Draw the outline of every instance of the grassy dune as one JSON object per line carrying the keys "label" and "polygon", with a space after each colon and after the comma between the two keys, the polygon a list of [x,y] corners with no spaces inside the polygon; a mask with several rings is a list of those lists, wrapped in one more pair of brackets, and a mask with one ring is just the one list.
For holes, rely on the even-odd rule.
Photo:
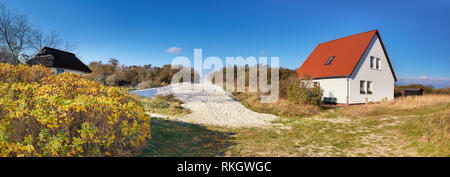
{"label": "grassy dune", "polygon": [[256,93],[242,92],[244,93],[234,93],[234,96],[247,108],[257,112],[273,114],[279,116],[301,116],[317,114],[321,110],[319,106],[309,105],[301,105],[293,104],[286,99],[288,98],[279,98],[277,102],[273,103],[260,103],[260,96]]}
{"label": "grassy dune", "polygon": [[141,102],[142,102],[146,112],[150,113],[154,113],[163,115],[172,116],[180,116],[191,113],[190,112],[190,111],[181,107],[182,102],[174,97],[173,95],[168,95],[164,96],[156,96],[151,98],[145,97],[141,97]]}
{"label": "grassy dune", "polygon": [[[282,103],[270,105],[259,105],[253,100],[252,95],[242,95],[236,97],[246,106],[256,111],[285,115],[274,122],[274,126],[263,128],[227,128],[211,126],[204,126],[173,122],[168,119],[156,119],[152,123],[153,138],[142,156],[446,156],[450,156],[450,99],[449,95],[428,95],[417,97],[402,97],[390,102],[386,102],[329,109],[301,108],[288,107]],[[279,111],[287,109],[298,112],[290,116],[286,111]]]}

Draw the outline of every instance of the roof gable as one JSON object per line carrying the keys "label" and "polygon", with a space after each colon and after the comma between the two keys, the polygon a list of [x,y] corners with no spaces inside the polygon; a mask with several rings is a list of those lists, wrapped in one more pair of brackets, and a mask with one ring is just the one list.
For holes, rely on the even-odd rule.
{"label": "roof gable", "polygon": [[[297,73],[300,77],[304,77],[308,75],[313,78],[343,77],[351,75],[355,69],[358,63],[367,49],[375,35],[378,35],[384,52],[395,80],[397,80],[383,43],[377,29],[370,31],[353,35],[322,43],[318,45],[298,70]],[[330,63],[326,64],[330,57],[334,57]]]}
{"label": "roof gable", "polygon": [[47,67],[70,69],[77,70],[89,73],[92,72],[88,66],[87,66],[77,58],[75,54],[68,52],[60,50],[47,47],[45,47],[33,58],[26,62],[31,65],[38,64],[42,64]]}

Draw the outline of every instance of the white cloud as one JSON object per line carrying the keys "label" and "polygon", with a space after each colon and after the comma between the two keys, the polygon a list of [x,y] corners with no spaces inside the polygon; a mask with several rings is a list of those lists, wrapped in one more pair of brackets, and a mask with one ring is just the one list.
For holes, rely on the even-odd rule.
{"label": "white cloud", "polygon": [[267,51],[265,50],[261,50],[261,54],[264,56],[268,55],[267,54]]}
{"label": "white cloud", "polygon": [[172,47],[169,48],[165,51],[170,54],[178,54],[182,52],[182,48]]}
{"label": "white cloud", "polygon": [[399,85],[419,84],[426,85],[431,85],[435,87],[436,88],[446,87],[450,87],[450,78],[446,77],[434,78],[435,77],[423,76],[420,76],[416,77],[399,77],[397,83]]}
{"label": "white cloud", "polygon": [[429,78],[426,76],[419,76],[420,79],[427,80]]}

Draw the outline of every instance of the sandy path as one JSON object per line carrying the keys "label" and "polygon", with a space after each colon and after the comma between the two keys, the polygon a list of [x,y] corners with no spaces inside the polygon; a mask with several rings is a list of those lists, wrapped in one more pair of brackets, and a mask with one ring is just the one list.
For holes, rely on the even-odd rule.
{"label": "sandy path", "polygon": [[133,91],[133,92],[140,96],[144,96],[151,97],[155,95],[161,95],[174,94],[179,99],[184,102],[183,107],[190,109],[192,113],[183,117],[179,118],[182,121],[194,123],[213,125],[232,127],[255,127],[269,126],[271,121],[277,118],[275,115],[258,113],[245,108],[241,103],[233,99],[232,94],[225,91],[219,86],[207,83],[201,84],[191,84],[183,83],[181,84],[174,84],[164,87]]}

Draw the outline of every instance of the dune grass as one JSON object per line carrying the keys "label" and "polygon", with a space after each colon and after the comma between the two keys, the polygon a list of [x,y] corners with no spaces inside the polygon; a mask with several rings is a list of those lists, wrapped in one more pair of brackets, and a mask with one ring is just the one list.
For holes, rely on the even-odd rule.
{"label": "dune grass", "polygon": [[427,114],[420,114],[415,117],[406,118],[408,119],[405,124],[401,126],[401,132],[409,137],[410,142],[409,146],[417,149],[419,154],[427,156],[443,156],[450,157],[450,107],[448,103],[446,107],[443,111],[432,112]]}
{"label": "dune grass", "polygon": [[402,115],[414,113],[421,114],[419,113],[425,114],[431,112],[435,112],[445,108],[450,104],[450,95],[425,95],[423,96],[412,96],[395,98],[393,101],[386,101],[379,103],[373,103],[362,105],[355,105],[339,109],[340,116],[360,117],[367,116],[373,116],[396,115]]}
{"label": "dune grass", "polygon": [[140,97],[141,101],[144,106],[146,112],[153,113],[170,116],[180,116],[191,113],[190,112],[190,110],[186,109],[181,106],[182,102],[170,94],[171,95],[160,96],[156,96],[151,98],[145,97]]}
{"label": "dune grass", "polygon": [[230,146],[234,146],[233,137],[233,133],[225,131],[220,131],[200,125],[192,124],[176,121],[166,118],[152,118],[151,128],[152,137],[142,151],[138,156],[149,157],[205,157],[224,156]]}
{"label": "dune grass", "polygon": [[313,115],[281,117],[276,123],[290,128],[254,129],[241,129],[235,136],[237,143],[229,152],[229,156],[446,156],[450,156],[450,127],[450,95],[426,95],[414,97],[402,97],[390,102],[386,102],[329,109],[320,111]]}
{"label": "dune grass", "polygon": [[295,116],[299,116],[312,115],[317,113],[322,109],[318,106],[302,104],[293,104],[286,98],[279,98],[277,102],[273,103],[261,103],[259,95],[257,93],[243,92],[241,93],[234,93],[234,95],[244,106],[253,111],[263,113],[267,113],[279,116],[289,116],[287,117]]}
{"label": "dune grass", "polygon": [[[291,116],[282,116],[274,122],[273,127],[259,128],[226,128],[222,127],[190,124],[173,121],[169,119],[155,119],[152,123],[152,139],[144,150],[143,156],[413,156],[442,156],[449,157],[450,133],[450,96],[444,95],[424,95],[424,96],[396,98],[394,101],[337,108],[316,110],[311,111],[305,108]],[[296,111],[294,107],[288,108],[284,105],[257,105],[254,95],[247,95],[247,98],[243,104],[250,102],[253,110],[264,112],[273,112],[282,115],[286,115],[278,111],[285,109]]]}

